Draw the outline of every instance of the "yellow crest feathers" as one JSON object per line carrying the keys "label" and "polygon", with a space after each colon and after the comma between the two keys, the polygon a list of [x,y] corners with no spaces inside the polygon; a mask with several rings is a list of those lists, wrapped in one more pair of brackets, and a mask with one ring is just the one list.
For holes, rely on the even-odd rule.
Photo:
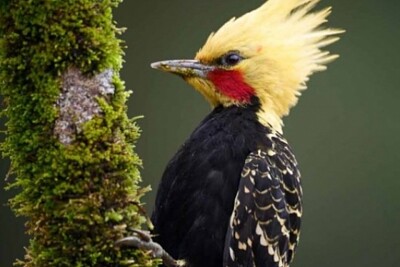
{"label": "yellow crest feathers", "polygon": [[319,49],[340,39],[334,35],[344,32],[342,29],[321,29],[320,26],[326,22],[331,11],[330,7],[314,13],[309,13],[320,0],[270,0],[257,9],[246,14],[239,18],[233,18],[226,23],[216,32],[211,34],[206,43],[199,52],[199,56],[205,52],[209,55],[217,56],[219,52],[226,52],[227,48],[232,47],[247,47],[250,42],[254,44],[269,44],[296,45],[299,50],[303,50],[303,55],[308,57],[310,54],[315,62],[323,65],[337,57],[324,52]]}
{"label": "yellow crest feathers", "polygon": [[[226,23],[216,32],[210,35],[204,46],[199,51],[196,58],[204,62],[210,62],[215,59],[230,51],[239,51],[246,59],[238,68],[244,70],[246,81],[255,88],[262,103],[272,109],[274,112],[266,111],[258,116],[267,120],[269,124],[282,124],[280,118],[288,114],[290,108],[296,104],[299,92],[305,88],[310,75],[317,71],[326,70],[326,64],[339,57],[321,49],[339,40],[338,36],[343,30],[322,27],[331,11],[331,7],[315,12],[311,11],[320,0],[269,0],[259,8],[246,14],[241,17],[232,19]],[[280,120],[274,123],[270,120]]]}

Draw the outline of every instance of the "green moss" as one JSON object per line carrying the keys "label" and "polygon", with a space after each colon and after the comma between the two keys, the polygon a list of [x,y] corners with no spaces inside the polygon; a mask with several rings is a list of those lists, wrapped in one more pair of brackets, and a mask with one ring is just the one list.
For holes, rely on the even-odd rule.
{"label": "green moss", "polygon": [[118,75],[114,75],[115,94],[110,99],[98,98],[102,114],[85,123],[80,132],[76,134],[74,142],[68,145],[61,144],[54,134],[54,125],[59,112],[56,104],[61,92],[60,79],[68,68],[74,66],[87,75],[92,75],[112,68],[118,74],[122,60],[121,42],[116,36],[120,31],[112,22],[112,9],[121,1],[113,0],[81,0],[77,1],[49,0],[16,1],[2,1],[0,5],[0,31],[1,35],[0,64],[0,89],[5,101],[5,108],[2,113],[8,118],[6,139],[1,148],[4,154],[11,158],[14,180],[9,187],[20,187],[23,191],[10,201],[16,214],[28,217],[27,232],[32,236],[25,260],[18,262],[25,266],[155,266],[159,263],[151,259],[148,254],[141,251],[116,249],[113,244],[118,238],[132,234],[128,228],[139,228],[147,220],[141,213],[140,198],[145,190],[139,187],[140,175],[138,169],[142,163],[134,151],[134,145],[139,135],[139,128],[126,116],[126,100],[128,95]]}

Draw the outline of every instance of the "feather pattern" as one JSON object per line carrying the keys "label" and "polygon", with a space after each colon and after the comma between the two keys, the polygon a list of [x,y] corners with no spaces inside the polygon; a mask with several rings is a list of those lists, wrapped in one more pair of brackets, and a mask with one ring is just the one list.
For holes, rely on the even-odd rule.
{"label": "feather pattern", "polygon": [[267,151],[260,150],[250,153],[244,165],[238,190],[234,203],[234,207],[226,237],[224,256],[224,266],[228,266],[287,267],[293,258],[300,232],[300,220],[302,212],[301,200],[302,192],[300,181],[300,174],[297,168],[297,163],[285,140],[277,134],[268,134],[273,147]]}

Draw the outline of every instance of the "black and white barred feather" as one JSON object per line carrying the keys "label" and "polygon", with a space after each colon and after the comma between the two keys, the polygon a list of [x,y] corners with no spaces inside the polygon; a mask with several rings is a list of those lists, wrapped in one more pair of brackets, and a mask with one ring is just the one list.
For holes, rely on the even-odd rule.
{"label": "black and white barred feather", "polygon": [[300,223],[302,212],[300,174],[297,167],[297,162],[286,141],[278,134],[270,133],[267,138],[271,141],[272,147],[268,149],[260,149],[249,154],[245,162],[242,172],[238,190],[226,237],[224,255],[224,267],[245,266],[270,267],[287,267],[293,258],[300,234]]}

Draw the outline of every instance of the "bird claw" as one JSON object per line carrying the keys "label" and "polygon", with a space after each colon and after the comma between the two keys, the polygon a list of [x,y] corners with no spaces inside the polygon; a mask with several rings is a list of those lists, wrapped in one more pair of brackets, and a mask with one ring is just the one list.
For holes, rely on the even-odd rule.
{"label": "bird claw", "polygon": [[136,229],[131,229],[131,231],[138,235],[139,238],[144,241],[148,242],[152,241],[152,236],[149,231],[147,231]]}
{"label": "bird claw", "polygon": [[119,239],[115,243],[116,246],[121,247],[134,247],[143,250],[151,252],[153,258],[158,258],[162,259],[164,265],[168,267],[182,267],[187,266],[183,260],[176,260],[171,256],[163,249],[161,245],[153,241],[149,232],[136,229],[132,230],[135,235]]}

